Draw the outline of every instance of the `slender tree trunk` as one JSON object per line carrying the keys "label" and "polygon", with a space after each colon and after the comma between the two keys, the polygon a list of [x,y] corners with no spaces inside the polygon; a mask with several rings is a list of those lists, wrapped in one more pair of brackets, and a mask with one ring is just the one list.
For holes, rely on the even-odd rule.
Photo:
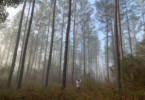
{"label": "slender tree trunk", "polygon": [[130,49],[132,55],[132,46],[130,33],[129,21],[128,16],[127,5],[126,0],[125,0],[126,6],[126,12],[127,24],[128,31],[129,39]]}
{"label": "slender tree trunk", "polygon": [[119,5],[119,0],[117,0],[117,7],[118,19],[119,31],[119,42],[120,46],[119,44],[120,48],[119,47],[120,51],[120,58],[122,61],[123,57],[123,53],[122,44],[122,39],[121,26],[120,14]]}
{"label": "slender tree trunk", "polygon": [[76,0],[75,0],[74,4],[75,2],[74,6],[75,4],[74,10],[75,8],[74,16],[74,20],[73,33],[73,58],[72,71],[72,85],[73,83],[73,79],[74,69],[75,57],[75,25],[76,13]]}
{"label": "slender tree trunk", "polygon": [[18,47],[20,38],[21,30],[23,18],[25,8],[26,4],[26,1],[28,0],[25,0],[23,7],[23,9],[21,15],[19,26],[18,32],[17,36],[16,43],[13,55],[12,63],[11,68],[8,79],[7,85],[8,89],[10,87],[12,78],[13,72],[15,65],[17,54]]}
{"label": "slender tree trunk", "polygon": [[17,89],[20,89],[21,84],[23,75],[24,67],[25,59],[27,47],[29,37],[31,28],[31,26],[33,18],[34,8],[35,4],[35,0],[33,0],[33,4],[32,9],[31,16],[28,29],[26,36],[25,42],[24,49],[23,53],[21,66],[20,73],[18,80]]}
{"label": "slender tree trunk", "polygon": [[115,66],[115,54],[113,53],[115,53],[114,40],[113,27],[112,21],[111,23],[111,28],[112,36],[111,34],[112,38],[112,49],[113,49],[112,51],[114,63]]}
{"label": "slender tree trunk", "polygon": [[67,62],[68,48],[69,35],[71,20],[71,0],[69,0],[69,8],[68,17],[68,21],[66,33],[66,38],[65,45],[64,58],[63,72],[62,79],[62,91],[66,86],[66,76]]}
{"label": "slender tree trunk", "polygon": [[49,59],[47,67],[46,78],[45,86],[47,87],[48,83],[48,79],[49,71],[51,63],[52,53],[53,45],[54,31],[55,27],[54,29],[55,25],[54,26],[55,22],[55,10],[56,4],[56,0],[54,2],[53,15],[52,29],[51,41],[49,55]]}
{"label": "slender tree trunk", "polygon": [[62,27],[61,38],[61,42],[60,55],[60,59],[59,72],[59,85],[60,83],[61,71],[62,59],[62,49],[63,43],[62,45],[63,39],[63,35],[64,23],[64,10],[63,13],[63,20]]}
{"label": "slender tree trunk", "polygon": [[40,70],[41,65],[40,67],[41,63],[41,60],[42,56],[41,58],[42,55],[43,43],[42,41],[40,52],[39,59],[39,67],[38,65],[39,68],[38,69]]}
{"label": "slender tree trunk", "polygon": [[96,82],[98,78],[97,79],[98,75],[97,77],[98,67],[98,57],[96,55]]}
{"label": "slender tree trunk", "polygon": [[107,26],[107,38],[106,36],[107,40],[107,57],[106,55],[107,59],[106,58],[107,62],[106,61],[107,65],[106,63],[107,67],[107,83],[109,83],[109,67],[108,63],[109,65],[108,59],[109,61],[108,52],[108,18],[106,18]]}
{"label": "slender tree trunk", "polygon": [[68,45],[68,50],[67,61],[66,74],[66,79],[67,81],[68,73],[68,69],[70,65],[71,67],[71,59],[70,55],[71,51],[71,47],[72,47],[70,43],[70,38],[69,36]]}
{"label": "slender tree trunk", "polygon": [[83,49],[84,53],[84,79],[86,79],[85,72],[86,74],[85,63],[85,34],[83,32],[83,43],[84,51]]}
{"label": "slender tree trunk", "polygon": [[17,74],[16,81],[16,84],[18,79],[20,69],[21,65],[20,67],[22,61],[22,57],[24,45],[26,33],[28,20],[29,16],[29,14],[31,6],[31,0],[30,3],[28,11],[27,18],[25,26],[24,34],[22,48],[21,49],[21,53],[19,63]]}
{"label": "slender tree trunk", "polygon": [[117,0],[114,0],[114,34],[115,48],[115,56],[116,64],[117,78],[118,88],[120,92],[121,89],[121,83],[120,70],[120,62],[119,51],[118,40],[118,36],[117,23]]}

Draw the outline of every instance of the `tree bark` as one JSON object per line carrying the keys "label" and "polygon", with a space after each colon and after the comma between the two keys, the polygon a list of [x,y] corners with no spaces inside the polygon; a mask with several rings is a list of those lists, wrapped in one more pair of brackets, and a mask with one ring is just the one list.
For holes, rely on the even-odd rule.
{"label": "tree bark", "polygon": [[111,34],[112,38],[112,47],[113,49],[112,51],[114,63],[115,66],[115,54],[113,53],[115,53],[114,40],[113,27],[112,21],[111,23],[111,28],[112,36]]}
{"label": "tree bark", "polygon": [[63,39],[63,35],[64,23],[64,10],[63,13],[63,20],[62,27],[61,38],[61,42],[60,55],[60,59],[59,72],[59,85],[60,83],[61,71],[62,59],[62,49],[63,43],[62,45]]}
{"label": "tree bark", "polygon": [[19,78],[18,80],[17,89],[20,89],[21,84],[23,75],[24,67],[25,59],[27,47],[29,37],[31,28],[31,26],[33,18],[34,8],[35,4],[35,0],[33,0],[33,4],[32,9],[31,16],[28,29],[26,36],[24,47],[24,49],[23,53],[21,66]]}
{"label": "tree bark", "polygon": [[21,15],[19,26],[18,32],[17,36],[16,43],[13,55],[12,63],[11,68],[8,79],[7,86],[9,88],[11,84],[12,77],[15,65],[17,54],[18,47],[20,38],[21,30],[23,18],[25,8],[26,4],[26,1],[28,0],[25,0],[23,7],[23,9]]}
{"label": "tree bark", "polygon": [[119,47],[120,51],[120,58],[122,61],[123,57],[123,53],[122,44],[122,39],[121,26],[120,14],[119,5],[119,0],[117,0],[117,7],[118,19],[119,31],[119,42],[120,46],[119,44],[120,48]]}
{"label": "tree bark", "polygon": [[107,38],[106,36],[107,40],[107,57],[106,55],[107,59],[106,63],[108,64],[106,64],[107,66],[107,83],[109,83],[109,67],[108,63],[109,65],[108,59],[109,61],[108,52],[108,18],[106,18],[107,26],[106,24],[107,28]]}
{"label": "tree bark", "polygon": [[75,2],[74,6],[75,4],[75,8],[73,9],[75,9],[74,16],[74,20],[73,33],[73,58],[72,71],[72,85],[73,83],[73,79],[74,69],[75,57],[75,25],[76,13],[76,0],[75,0],[74,4]]}
{"label": "tree bark", "polygon": [[119,51],[118,40],[118,36],[117,23],[117,0],[114,0],[114,34],[115,48],[115,56],[116,64],[117,78],[118,88],[120,92],[121,89],[121,83],[120,70],[120,62]]}
{"label": "tree bark", "polygon": [[42,55],[43,43],[42,41],[41,45],[39,58],[39,63],[38,70],[40,70],[40,67],[41,63],[40,65],[41,61],[42,56],[41,58]]}
{"label": "tree bark", "polygon": [[[84,51],[83,49],[84,53],[83,51],[84,55],[84,63],[83,61],[84,65],[84,79],[86,79],[85,72],[86,74],[85,63],[85,33],[83,33],[83,47]],[[85,24],[84,22],[84,26],[85,28]]]}
{"label": "tree bark", "polygon": [[45,86],[47,87],[48,83],[48,79],[49,71],[51,63],[52,54],[53,44],[54,33],[55,25],[54,27],[55,23],[55,10],[56,4],[56,0],[54,2],[53,15],[52,29],[51,41],[49,54],[49,58],[47,67],[46,78]]}
{"label": "tree bark", "polygon": [[26,33],[27,26],[29,15],[30,10],[31,6],[31,0],[30,3],[28,11],[26,23],[24,32],[23,43],[22,45],[20,58],[19,63],[17,74],[16,81],[16,84],[18,79],[20,69],[20,65],[22,61],[22,57],[24,45]]}
{"label": "tree bark", "polygon": [[65,45],[64,58],[63,72],[62,79],[62,91],[66,86],[66,76],[67,62],[68,48],[69,35],[71,20],[71,0],[69,0],[69,6],[68,19],[68,23],[66,33],[66,38]]}

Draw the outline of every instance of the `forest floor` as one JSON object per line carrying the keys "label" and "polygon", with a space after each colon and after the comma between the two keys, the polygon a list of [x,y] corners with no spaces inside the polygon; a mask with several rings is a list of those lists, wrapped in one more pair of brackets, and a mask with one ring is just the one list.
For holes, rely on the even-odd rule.
{"label": "forest floor", "polygon": [[137,90],[132,90],[122,89],[122,91],[121,93],[119,92],[115,89],[113,84],[109,84],[107,85],[105,84],[101,85],[94,83],[89,82],[85,81],[87,82],[82,82],[81,86],[81,90],[79,94],[78,92],[77,94],[75,85],[67,84],[66,88],[62,91],[61,90],[61,86],[58,84],[53,83],[49,83],[48,87],[47,88],[38,83],[37,84],[33,82],[31,82],[23,83],[21,88],[20,90],[16,90],[16,86],[12,86],[11,89],[6,89],[4,86],[3,88],[0,84],[0,100],[145,100],[145,87]]}

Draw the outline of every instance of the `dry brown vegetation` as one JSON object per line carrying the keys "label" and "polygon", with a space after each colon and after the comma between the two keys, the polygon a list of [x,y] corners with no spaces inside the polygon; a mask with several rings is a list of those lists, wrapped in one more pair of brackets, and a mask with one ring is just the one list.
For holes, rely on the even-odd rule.
{"label": "dry brown vegetation", "polygon": [[82,81],[81,93],[78,93],[77,94],[75,85],[66,84],[68,85],[64,91],[61,91],[61,86],[57,84],[53,83],[49,83],[48,87],[46,88],[39,83],[35,84],[33,83],[35,82],[30,82],[24,83],[21,89],[19,90],[15,90],[16,86],[14,86],[10,89],[6,89],[4,86],[3,89],[0,89],[0,100],[145,100],[145,87],[143,87],[141,86],[139,90],[136,91],[132,89],[132,90],[127,89],[123,88],[122,91],[122,93],[119,93],[115,88],[113,84],[102,84],[104,85],[93,83],[88,81],[84,81],[83,83]]}

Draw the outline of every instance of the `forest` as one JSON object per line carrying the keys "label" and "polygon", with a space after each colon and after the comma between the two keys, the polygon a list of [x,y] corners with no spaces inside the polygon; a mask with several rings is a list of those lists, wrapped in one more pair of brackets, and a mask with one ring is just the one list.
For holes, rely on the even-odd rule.
{"label": "forest", "polygon": [[0,0],[0,100],[145,100],[145,26],[145,0]]}

